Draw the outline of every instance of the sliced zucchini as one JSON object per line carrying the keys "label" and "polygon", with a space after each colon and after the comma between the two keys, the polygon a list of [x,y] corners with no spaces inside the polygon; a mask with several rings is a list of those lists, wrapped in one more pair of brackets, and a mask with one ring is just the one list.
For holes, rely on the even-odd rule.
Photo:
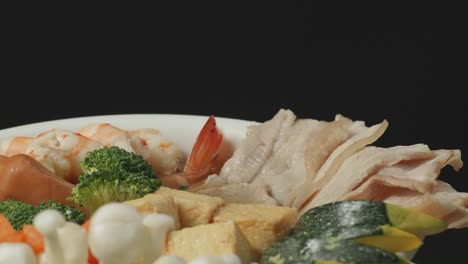
{"label": "sliced zucchini", "polygon": [[[330,237],[338,239],[352,239],[357,242],[363,243],[372,246],[378,247],[391,252],[407,252],[418,248],[422,245],[422,241],[417,236],[394,227],[388,226],[357,225],[355,226],[330,228],[318,237]],[[313,238],[306,232],[304,233],[294,233],[295,236],[303,236],[309,238]]]}
{"label": "sliced zucchini", "polygon": [[425,236],[441,232],[447,228],[447,222],[441,220],[426,214],[378,201],[343,201],[331,203],[310,209],[300,218],[295,228],[294,233],[298,233],[305,234],[309,237],[320,237],[331,229],[335,228],[355,226],[392,226],[419,236]]}
{"label": "sliced zucchini", "polygon": [[408,209],[403,208],[395,205],[386,203],[386,209],[389,220],[392,225],[408,232],[415,234],[419,236],[424,236],[436,234],[441,232],[445,230],[448,226],[447,222],[424,213]]}
{"label": "sliced zucchini", "polygon": [[260,263],[263,264],[345,264],[405,264],[411,263],[395,254],[382,249],[355,242],[351,240],[323,239],[324,238],[308,238],[301,236],[289,236],[276,242],[269,248],[265,252],[262,257]]}
{"label": "sliced zucchini", "polygon": [[[372,235],[365,235],[357,236],[353,238],[354,241],[383,249],[390,252],[405,252],[417,249],[422,245],[422,241],[416,236],[410,233],[391,226],[381,226],[377,227],[381,233]],[[351,226],[350,229],[354,229]]]}

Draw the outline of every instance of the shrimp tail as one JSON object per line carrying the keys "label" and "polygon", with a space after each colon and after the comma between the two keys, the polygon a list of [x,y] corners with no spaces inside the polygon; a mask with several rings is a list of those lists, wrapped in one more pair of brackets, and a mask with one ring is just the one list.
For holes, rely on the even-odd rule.
{"label": "shrimp tail", "polygon": [[209,175],[213,168],[218,157],[218,151],[222,142],[223,138],[222,134],[216,126],[216,122],[215,117],[211,115],[201,130],[195,142],[186,164],[183,171],[191,179],[191,183],[193,180],[197,181]]}

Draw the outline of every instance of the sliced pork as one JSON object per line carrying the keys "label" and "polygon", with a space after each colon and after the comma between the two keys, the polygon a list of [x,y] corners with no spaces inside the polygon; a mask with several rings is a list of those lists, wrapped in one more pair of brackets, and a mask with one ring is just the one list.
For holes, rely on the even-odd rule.
{"label": "sliced pork", "polygon": [[[314,139],[310,139],[317,144],[310,144],[308,148],[314,150],[306,154],[306,163],[317,159],[320,155],[316,153],[321,150],[324,146],[329,148],[328,152],[321,152],[323,157],[325,153],[329,154],[324,162],[318,163],[322,166],[316,166],[312,169],[308,167],[308,176],[305,182],[294,191],[294,196],[293,200],[288,206],[299,207],[304,206],[335,174],[345,160],[354,153],[374,142],[383,135],[389,123],[385,120],[381,123],[367,128],[362,121],[353,122],[350,126],[350,120],[338,115],[336,121],[330,125],[328,131],[322,134],[322,138]],[[334,142],[329,138],[343,138],[343,134],[348,135],[345,140],[335,140]],[[348,127],[348,131],[344,130]]]}
{"label": "sliced pork", "polygon": [[233,155],[232,158],[227,161],[220,172],[219,176],[226,184],[237,183],[251,183],[259,172],[260,173],[264,165],[271,156],[276,144],[280,138],[285,136],[292,127],[297,117],[290,111],[286,110],[280,110],[272,119],[262,124],[250,126],[247,130],[246,135],[242,142]]}
{"label": "sliced pork", "polygon": [[[311,194],[305,191],[300,196],[296,193],[305,184],[309,184],[313,182],[317,173],[324,163],[332,169],[340,164],[327,160],[339,146],[345,145],[334,157],[334,161],[339,161],[368,144],[373,142],[382,134],[386,127],[386,122],[370,128],[366,127],[364,122],[356,122],[338,115],[335,121],[329,122],[310,119],[299,119],[290,111],[281,109],[273,119],[262,124],[252,126],[248,128],[246,137],[231,159],[227,161],[219,175],[210,176],[202,187],[198,186],[191,190],[212,195],[220,195],[220,181],[224,192],[232,193],[241,191],[236,184],[254,185],[257,190],[262,189],[262,193],[268,193],[279,205],[300,206]],[[245,202],[255,202],[248,200],[250,196],[245,196]]]}
{"label": "sliced pork", "polygon": [[457,192],[448,184],[437,180],[442,168],[448,165],[458,171],[463,165],[460,150],[431,150],[427,145],[419,144],[386,148],[368,146],[377,140],[384,132],[388,125],[386,121],[368,128],[362,121],[353,121],[338,114],[333,122],[308,119],[298,119],[291,111],[282,110],[270,121],[249,127],[245,138],[230,160],[225,165],[219,175],[212,175],[204,183],[193,186],[189,190],[215,196],[222,197],[230,202],[249,203],[274,203],[299,208],[301,214],[313,207],[340,200],[379,200],[418,210],[446,220],[451,228],[468,227],[468,194]]}
{"label": "sliced pork", "polygon": [[411,146],[400,146],[388,148],[367,147],[351,156],[345,160],[337,172],[333,176],[317,193],[313,198],[302,210],[307,210],[314,207],[338,200],[343,196],[352,191],[361,183],[365,181],[384,167],[394,165],[402,161],[428,159],[432,157],[432,151],[425,145],[419,144]]}
{"label": "sliced pork", "polygon": [[428,159],[417,160],[406,160],[392,166],[387,166],[378,171],[375,176],[371,177],[368,181],[364,182],[357,188],[346,195],[355,195],[352,193],[364,191],[366,189],[373,189],[369,186],[377,175],[386,181],[392,182],[392,184],[423,193],[432,191],[438,183],[436,180],[440,174],[442,168],[448,165],[452,167],[455,171],[459,171],[463,165],[461,158],[461,152],[458,150],[436,150],[432,152],[432,157]]}
{"label": "sliced pork", "polygon": [[342,197],[337,197],[337,200],[377,200],[395,204],[408,208],[418,210],[448,221],[450,228],[468,227],[468,194],[458,192],[448,184],[442,181],[436,180],[439,175],[442,168],[448,165],[453,167],[456,172],[462,167],[461,154],[459,150],[437,150],[432,152],[433,156],[427,159],[419,159],[404,161],[392,166],[387,166],[381,169],[371,176],[365,181]]}

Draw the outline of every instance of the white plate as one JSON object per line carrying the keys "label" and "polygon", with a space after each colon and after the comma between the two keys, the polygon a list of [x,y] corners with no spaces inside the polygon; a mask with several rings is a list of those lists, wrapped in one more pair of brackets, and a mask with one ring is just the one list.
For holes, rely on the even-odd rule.
{"label": "white plate", "polygon": [[[92,124],[101,123],[109,123],[113,125],[126,130],[143,128],[154,128],[160,130],[163,135],[172,140],[181,147],[184,152],[189,153],[198,134],[208,118],[208,116],[187,115],[163,114],[125,114],[123,115],[110,115],[70,118],[36,123],[9,128],[0,130],[0,139],[19,136],[24,136],[33,137],[45,131],[56,128],[59,129],[66,129],[72,131],[78,131],[81,127]],[[228,118],[216,117],[217,126],[223,134],[224,138],[230,141],[232,145],[236,148],[244,137],[247,127],[257,122]],[[409,259],[417,251],[404,254]]]}
{"label": "white plate", "polygon": [[[183,149],[186,153],[189,153],[199,132],[208,118],[208,116],[187,115],[163,114],[125,114],[121,115],[109,115],[71,118],[36,123],[9,128],[0,130],[0,139],[12,137],[23,136],[33,137],[43,132],[54,128],[61,129],[66,129],[72,131],[78,131],[81,127],[92,124],[101,123],[109,123],[117,127],[124,129],[154,128],[160,130],[163,135],[172,140]],[[236,148],[245,135],[246,128],[251,125],[256,123],[252,121],[240,120],[220,117],[216,117],[217,126],[222,131],[224,138],[230,141]]]}

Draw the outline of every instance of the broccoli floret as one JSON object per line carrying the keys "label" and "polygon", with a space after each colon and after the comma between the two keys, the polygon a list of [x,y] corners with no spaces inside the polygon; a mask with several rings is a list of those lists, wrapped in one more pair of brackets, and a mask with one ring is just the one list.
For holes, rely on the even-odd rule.
{"label": "broccoli floret", "polygon": [[10,199],[0,202],[0,211],[10,222],[15,229],[18,230],[22,229],[23,224],[31,224],[35,215],[36,215],[40,212],[39,207],[28,204],[18,201],[11,199]]}
{"label": "broccoli floret", "polygon": [[32,224],[35,216],[40,212],[46,209],[54,209],[62,213],[67,221],[75,222],[79,224],[83,224],[86,217],[84,213],[80,210],[70,205],[67,206],[57,202],[53,201],[46,202],[44,201],[38,206],[31,205],[23,202],[17,201],[13,199],[9,199],[0,202],[0,213],[4,215],[8,219],[12,225],[16,230],[21,230],[24,224]]}
{"label": "broccoli floret", "polygon": [[151,177],[157,177],[152,167],[142,156],[125,150],[116,146],[106,147],[87,153],[84,161],[80,163],[83,174],[89,174],[96,171],[119,171],[123,170],[130,173],[143,173]]}
{"label": "broccoli floret", "polygon": [[86,157],[81,164],[83,173],[79,179],[79,183],[75,185],[72,191],[72,199],[77,203],[86,208],[92,213],[102,205],[111,202],[121,202],[141,198],[147,194],[155,192],[161,185],[157,175],[151,166],[142,156],[135,154],[115,146],[113,147],[105,147],[88,153]]}
{"label": "broccoli floret", "polygon": [[50,201],[48,202],[42,201],[39,207],[41,212],[42,211],[46,209],[53,209],[59,211],[65,217],[66,221],[70,222],[74,222],[78,224],[82,224],[84,223],[86,219],[86,215],[80,210],[73,206],[69,205],[65,205],[55,201]]}

